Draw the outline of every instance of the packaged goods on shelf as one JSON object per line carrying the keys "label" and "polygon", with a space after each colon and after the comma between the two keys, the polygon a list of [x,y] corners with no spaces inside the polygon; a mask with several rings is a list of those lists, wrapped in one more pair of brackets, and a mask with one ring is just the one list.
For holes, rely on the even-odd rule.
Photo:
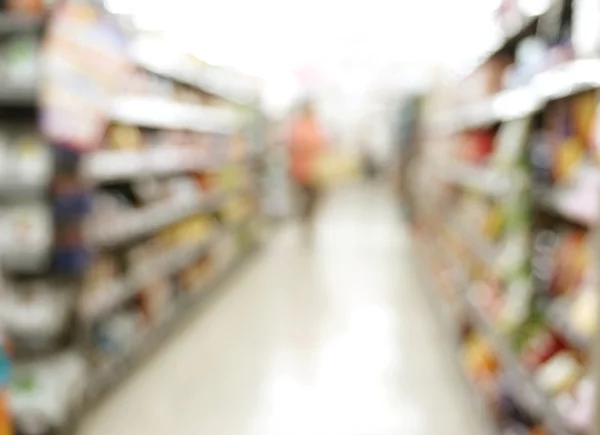
{"label": "packaged goods on shelf", "polygon": [[[259,243],[254,233],[246,230],[242,241],[240,227],[256,220],[258,166],[249,165],[250,150],[264,148],[250,141],[265,139],[247,132],[250,115],[239,107],[242,97],[235,104],[219,95],[226,87],[221,76],[208,76],[201,62],[183,62],[201,69],[185,71],[185,79],[173,69],[150,68],[129,54],[130,43],[113,18],[89,4],[67,2],[46,13],[23,2],[14,10],[34,10],[41,15],[32,17],[0,15],[0,53],[0,76],[8,89],[0,89],[0,105],[12,116],[0,124],[0,264],[6,277],[0,305],[0,322],[3,326],[15,376],[5,382],[6,357],[0,350],[0,434],[10,434],[7,424],[23,435],[60,432],[72,426],[100,395],[104,394],[175,328],[176,322],[198,303],[246,257],[248,245]],[[188,74],[205,77],[204,81],[187,80]],[[4,415],[4,394],[11,414]],[[210,86],[211,80],[220,80],[219,86]]]}
{"label": "packaged goods on shelf", "polygon": [[594,390],[594,386],[592,380],[588,378],[584,378],[578,382],[575,388],[571,391],[563,393],[556,399],[557,409],[566,421],[568,426],[574,433],[579,434],[585,433],[588,428],[593,418]]}
{"label": "packaged goods on shelf", "polygon": [[[491,403],[496,427],[508,433],[582,434],[590,431],[594,408],[590,391],[597,388],[600,375],[592,364],[598,320],[597,289],[599,285],[595,261],[596,241],[592,233],[597,223],[600,180],[597,155],[598,108],[596,73],[599,59],[574,59],[570,44],[572,27],[578,23],[571,16],[577,2],[551,2],[550,8],[524,22],[514,31],[508,31],[502,45],[467,79],[454,88],[469,99],[450,112],[453,127],[424,142],[419,169],[424,180],[416,184],[418,236],[440,243],[434,253],[460,272],[456,279],[462,291],[455,292],[467,308],[459,320],[471,327],[462,349],[470,348],[474,336],[490,345],[478,347],[482,356],[496,356],[499,370],[485,370],[474,355],[465,367],[471,379],[490,378],[476,388]],[[515,1],[514,8],[517,18],[523,11]],[[476,117],[477,108],[490,111]]]}
{"label": "packaged goods on shelf", "polygon": [[127,357],[144,337],[148,328],[141,311],[133,309],[124,308],[117,311],[101,321],[93,327],[91,339],[93,348],[96,352],[97,356],[96,364],[102,367],[103,363],[118,361]]}
{"label": "packaged goods on shelf", "polygon": [[72,305],[74,298],[74,289],[62,282],[50,283],[40,281],[28,283],[7,283],[3,297],[3,302],[0,313],[0,321],[3,325],[7,338],[11,341],[13,349],[18,352],[22,349],[28,353],[38,350],[43,351],[63,343],[70,332],[72,317]]}
{"label": "packaged goods on shelf", "polygon": [[[47,146],[39,137],[23,131],[19,132],[15,131],[11,134],[1,134],[0,139],[0,154],[2,158],[0,165],[2,190],[9,194],[35,196],[41,197],[46,191],[51,178],[53,169],[52,155]],[[19,186],[15,185],[17,179]]]}
{"label": "packaged goods on shelf", "polygon": [[11,253],[3,258],[4,267],[16,271],[34,271],[47,268],[51,261],[52,233],[53,219],[51,211],[45,204],[38,202],[33,202],[29,204],[14,204],[4,208],[1,223],[2,238],[0,244],[1,251]]}
{"label": "packaged goods on shelf", "polygon": [[88,378],[88,369],[82,356],[75,353],[68,352],[25,364],[19,364],[15,369],[15,374],[10,387],[10,407],[15,419],[16,426],[25,433],[42,433],[49,430],[59,430],[68,421],[72,409],[83,400],[85,385]]}

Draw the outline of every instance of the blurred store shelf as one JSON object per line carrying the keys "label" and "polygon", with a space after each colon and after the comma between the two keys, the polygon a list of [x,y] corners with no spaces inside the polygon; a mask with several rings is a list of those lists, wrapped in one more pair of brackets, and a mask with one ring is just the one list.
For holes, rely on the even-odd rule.
{"label": "blurred store shelf", "polygon": [[460,127],[463,129],[475,129],[493,125],[502,122],[516,119],[523,118],[540,109],[540,102],[535,96],[531,88],[527,87],[517,89],[505,90],[485,101],[467,106],[461,113],[461,123]]}
{"label": "blurred store shelf", "polygon": [[200,256],[208,251],[213,244],[219,240],[220,234],[216,232],[203,241],[195,241],[188,245],[172,249],[162,253],[156,258],[150,260],[143,264],[136,265],[135,269],[125,277],[113,283],[109,287],[96,292],[92,291],[82,302],[82,318],[90,324],[108,314],[123,303],[140,293],[145,285],[158,277],[168,276],[177,272],[186,266],[195,262]]}
{"label": "blurred store shelf", "polygon": [[208,157],[194,148],[189,148],[173,146],[163,146],[159,147],[139,150],[99,150],[84,157],[82,172],[85,178],[94,182],[104,182],[142,178],[152,176],[161,176],[191,171],[211,170],[220,167],[220,163],[209,161]]}
{"label": "blurred store shelf", "polygon": [[[254,105],[257,90],[255,81],[229,70],[208,65],[170,45],[136,52],[134,40],[139,36],[95,2],[66,2],[55,8],[39,3],[2,5],[5,10],[20,8],[38,16],[0,12],[0,32],[4,58],[0,88],[0,107],[5,115],[0,183],[3,231],[2,256],[3,281],[14,294],[13,325],[1,338],[21,353],[8,356],[12,372],[27,380],[27,386],[12,381],[0,386],[0,433],[8,420],[11,434],[76,433],[79,417],[93,407],[96,400],[134,370],[137,363],[173,331],[187,313],[208,295],[247,258],[246,247],[258,245],[259,191],[250,187],[258,184],[264,170],[259,150],[265,149],[266,133],[262,131]],[[63,101],[77,102],[77,114],[64,112]],[[8,396],[12,408],[6,413],[1,399]],[[117,93],[121,90],[144,89],[142,94]],[[148,292],[148,286],[161,285],[163,292]],[[41,320],[54,322],[53,335]],[[65,300],[57,298],[66,287],[70,290]],[[42,82],[34,80],[37,71],[45,73]],[[76,366],[82,368],[74,378],[71,373]]]}
{"label": "blurred store shelf", "polygon": [[473,165],[456,161],[451,162],[445,162],[440,164],[440,175],[444,181],[488,195],[497,197],[502,196],[509,192],[511,188],[511,180],[509,176],[498,171],[484,166]]}
{"label": "blurred store shelf", "polygon": [[591,339],[582,335],[576,331],[574,329],[563,313],[559,313],[558,310],[551,310],[553,311],[550,316],[548,316],[549,321],[553,328],[560,333],[562,337],[567,340],[569,344],[583,352],[588,352],[590,349],[590,345]]}
{"label": "blurred store shelf", "polygon": [[484,128],[503,122],[526,117],[542,109],[548,102],[575,95],[579,93],[600,88],[600,59],[583,59],[566,62],[536,75],[528,85],[513,89],[504,90],[482,101],[470,103],[453,109],[448,113],[443,113],[438,116],[438,121],[433,125],[451,132],[459,132],[465,130]]}
{"label": "blurred store shelf", "polygon": [[162,55],[161,47],[156,42],[143,39],[138,39],[132,46],[131,53],[134,60],[141,67],[153,73],[195,88],[207,93],[237,104],[248,105],[253,103],[256,97],[255,84],[249,79],[239,74],[209,65],[191,61],[189,57],[169,52],[167,56]]}
{"label": "blurred store shelf", "polygon": [[107,219],[103,219],[104,224],[98,225],[92,224],[87,238],[92,245],[108,247],[124,243],[137,238],[145,234],[152,233],[196,214],[213,211],[223,201],[223,194],[212,194],[203,196],[188,197],[162,204],[153,205],[138,211],[125,213],[121,216],[111,216],[111,226],[105,225]]}
{"label": "blurred store shelf", "polygon": [[531,86],[538,99],[545,103],[545,102],[568,97],[589,90],[597,89],[600,85],[600,59],[582,59],[568,62],[541,73],[535,76],[532,81]]}
{"label": "blurred store shelf", "polygon": [[195,104],[183,103],[155,97],[119,97],[113,104],[111,111],[111,116],[113,120],[121,123],[149,128],[168,129],[179,129],[200,132],[227,134],[231,133],[239,125],[237,115],[231,109],[208,107]]}
{"label": "blurred store shelf", "polygon": [[542,206],[547,210],[575,223],[585,226],[591,226],[597,223],[599,219],[599,211],[596,206],[597,200],[589,203],[583,202],[569,190],[565,191],[551,188],[537,188],[534,192],[534,198],[538,205]]}
{"label": "blurred store shelf", "polygon": [[37,87],[33,85],[13,84],[9,82],[0,83],[0,106],[30,107],[34,107],[37,105],[38,91]]}
{"label": "blurred store shelf", "polygon": [[46,194],[51,178],[49,173],[48,175],[50,176],[36,179],[18,179],[12,176],[0,178],[0,197],[7,198],[30,198],[41,197]]}
{"label": "blurred store shelf", "polygon": [[99,370],[90,381],[86,393],[86,399],[79,413],[74,419],[78,419],[99,400],[120,384],[127,376],[131,374],[172,334],[179,328],[189,315],[193,314],[197,307],[208,300],[217,289],[222,286],[224,282],[235,274],[242,266],[256,249],[258,245],[252,245],[229,261],[227,265],[199,284],[197,289],[181,297],[169,315],[153,328],[123,357],[114,361],[106,366],[103,370]]}
{"label": "blurred store shelf", "polygon": [[[467,319],[458,322],[466,331],[460,348],[474,351],[466,358],[474,385],[483,395],[490,394],[501,417],[496,423],[501,433],[537,432],[558,435],[597,433],[598,408],[585,390],[592,384],[598,389],[600,374],[594,361],[598,311],[596,264],[593,259],[598,247],[597,229],[600,207],[598,168],[594,140],[598,127],[598,90],[600,86],[600,59],[590,46],[596,36],[590,34],[589,50],[582,41],[589,13],[589,23],[597,22],[600,9],[582,7],[583,2],[553,1],[543,2],[503,2],[496,12],[495,21],[506,32],[466,76],[426,93],[425,98],[432,101],[427,132],[423,140],[414,140],[422,158],[420,175],[426,180],[416,184],[413,193],[417,217],[415,227],[429,239],[449,237],[445,246],[430,251],[444,257],[448,270],[464,270],[464,276],[453,274],[462,290],[454,292],[465,299]],[[459,156],[485,162],[487,167],[470,168],[454,163],[436,164],[440,156]],[[439,282],[453,276],[441,270]],[[481,369],[487,360],[493,368]],[[535,359],[546,350],[543,361]],[[441,303],[451,303],[448,296]]]}
{"label": "blurred store shelf", "polygon": [[548,399],[531,377],[524,369],[516,358],[514,353],[505,338],[500,335],[497,330],[489,321],[487,317],[479,309],[475,301],[467,297],[468,312],[473,322],[477,327],[478,331],[483,334],[497,352],[502,364],[513,380],[515,399],[526,409],[534,415],[538,416],[548,428],[552,428],[551,433],[557,435],[569,435],[570,432],[565,428],[556,409],[550,403]]}
{"label": "blurred store shelf", "polygon": [[38,15],[34,15],[25,13],[9,12],[0,12],[0,35],[7,34],[9,35],[19,33],[33,32],[41,30],[44,22],[44,18]]}
{"label": "blurred store shelf", "polygon": [[[464,281],[451,279],[449,283],[439,272],[443,264],[448,265],[439,258],[444,249],[435,249],[431,240],[424,241],[421,236],[415,236],[412,240],[418,256],[417,273],[426,290],[426,294],[434,308],[444,330],[449,331],[452,351],[459,342],[460,332],[459,328],[461,316],[465,314],[462,304],[465,288],[463,287]],[[471,404],[483,426],[483,435],[498,435],[492,422],[492,416],[486,406],[485,399],[467,378],[467,374],[461,364],[455,359],[455,366],[463,381],[462,385]],[[435,300],[440,297],[440,285],[449,285],[455,287],[454,293],[457,297],[457,302],[440,304]],[[461,302],[461,306],[456,305]]]}

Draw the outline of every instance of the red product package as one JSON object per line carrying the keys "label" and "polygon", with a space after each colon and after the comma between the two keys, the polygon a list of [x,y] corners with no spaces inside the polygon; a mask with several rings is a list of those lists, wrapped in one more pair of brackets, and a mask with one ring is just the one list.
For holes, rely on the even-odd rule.
{"label": "red product package", "polygon": [[556,353],[566,348],[566,345],[563,339],[562,339],[550,329],[546,327],[540,327],[531,337],[527,342],[521,352],[521,358],[525,366],[531,371],[532,371],[549,360]]}
{"label": "red product package", "polygon": [[494,137],[492,133],[484,130],[472,131],[467,135],[464,143],[466,156],[465,156],[468,161],[475,164],[485,164],[493,151]]}

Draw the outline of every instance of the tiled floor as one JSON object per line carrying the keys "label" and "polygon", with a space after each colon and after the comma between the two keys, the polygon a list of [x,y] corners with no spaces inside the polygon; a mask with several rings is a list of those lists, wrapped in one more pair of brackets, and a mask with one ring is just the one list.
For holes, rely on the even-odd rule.
{"label": "tiled floor", "polygon": [[445,334],[431,311],[430,305],[416,277],[414,256],[408,234],[399,221],[391,196],[380,188],[348,188],[329,197],[318,221],[316,241],[311,247],[302,242],[297,228],[291,224],[279,230],[259,255],[233,280],[210,307],[202,310],[195,321],[175,338],[132,379],[84,422],[81,433],[85,435],[201,435],[480,435],[479,423],[475,420]]}

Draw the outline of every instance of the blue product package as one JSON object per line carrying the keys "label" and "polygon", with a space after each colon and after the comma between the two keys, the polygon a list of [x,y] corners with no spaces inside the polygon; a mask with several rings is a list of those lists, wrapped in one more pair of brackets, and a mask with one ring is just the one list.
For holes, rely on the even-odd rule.
{"label": "blue product package", "polygon": [[61,248],[62,247],[56,248],[54,253],[53,270],[61,274],[76,275],[76,276],[83,275],[87,269],[91,260],[92,256],[91,252],[86,247],[78,246],[79,247]]}
{"label": "blue product package", "polygon": [[0,389],[4,388],[9,384],[11,376],[11,365],[10,360],[3,346],[0,346]]}
{"label": "blue product package", "polygon": [[54,202],[54,211],[56,218],[60,219],[62,218],[69,217],[84,216],[92,212],[92,195],[88,189],[67,194],[57,195]]}

